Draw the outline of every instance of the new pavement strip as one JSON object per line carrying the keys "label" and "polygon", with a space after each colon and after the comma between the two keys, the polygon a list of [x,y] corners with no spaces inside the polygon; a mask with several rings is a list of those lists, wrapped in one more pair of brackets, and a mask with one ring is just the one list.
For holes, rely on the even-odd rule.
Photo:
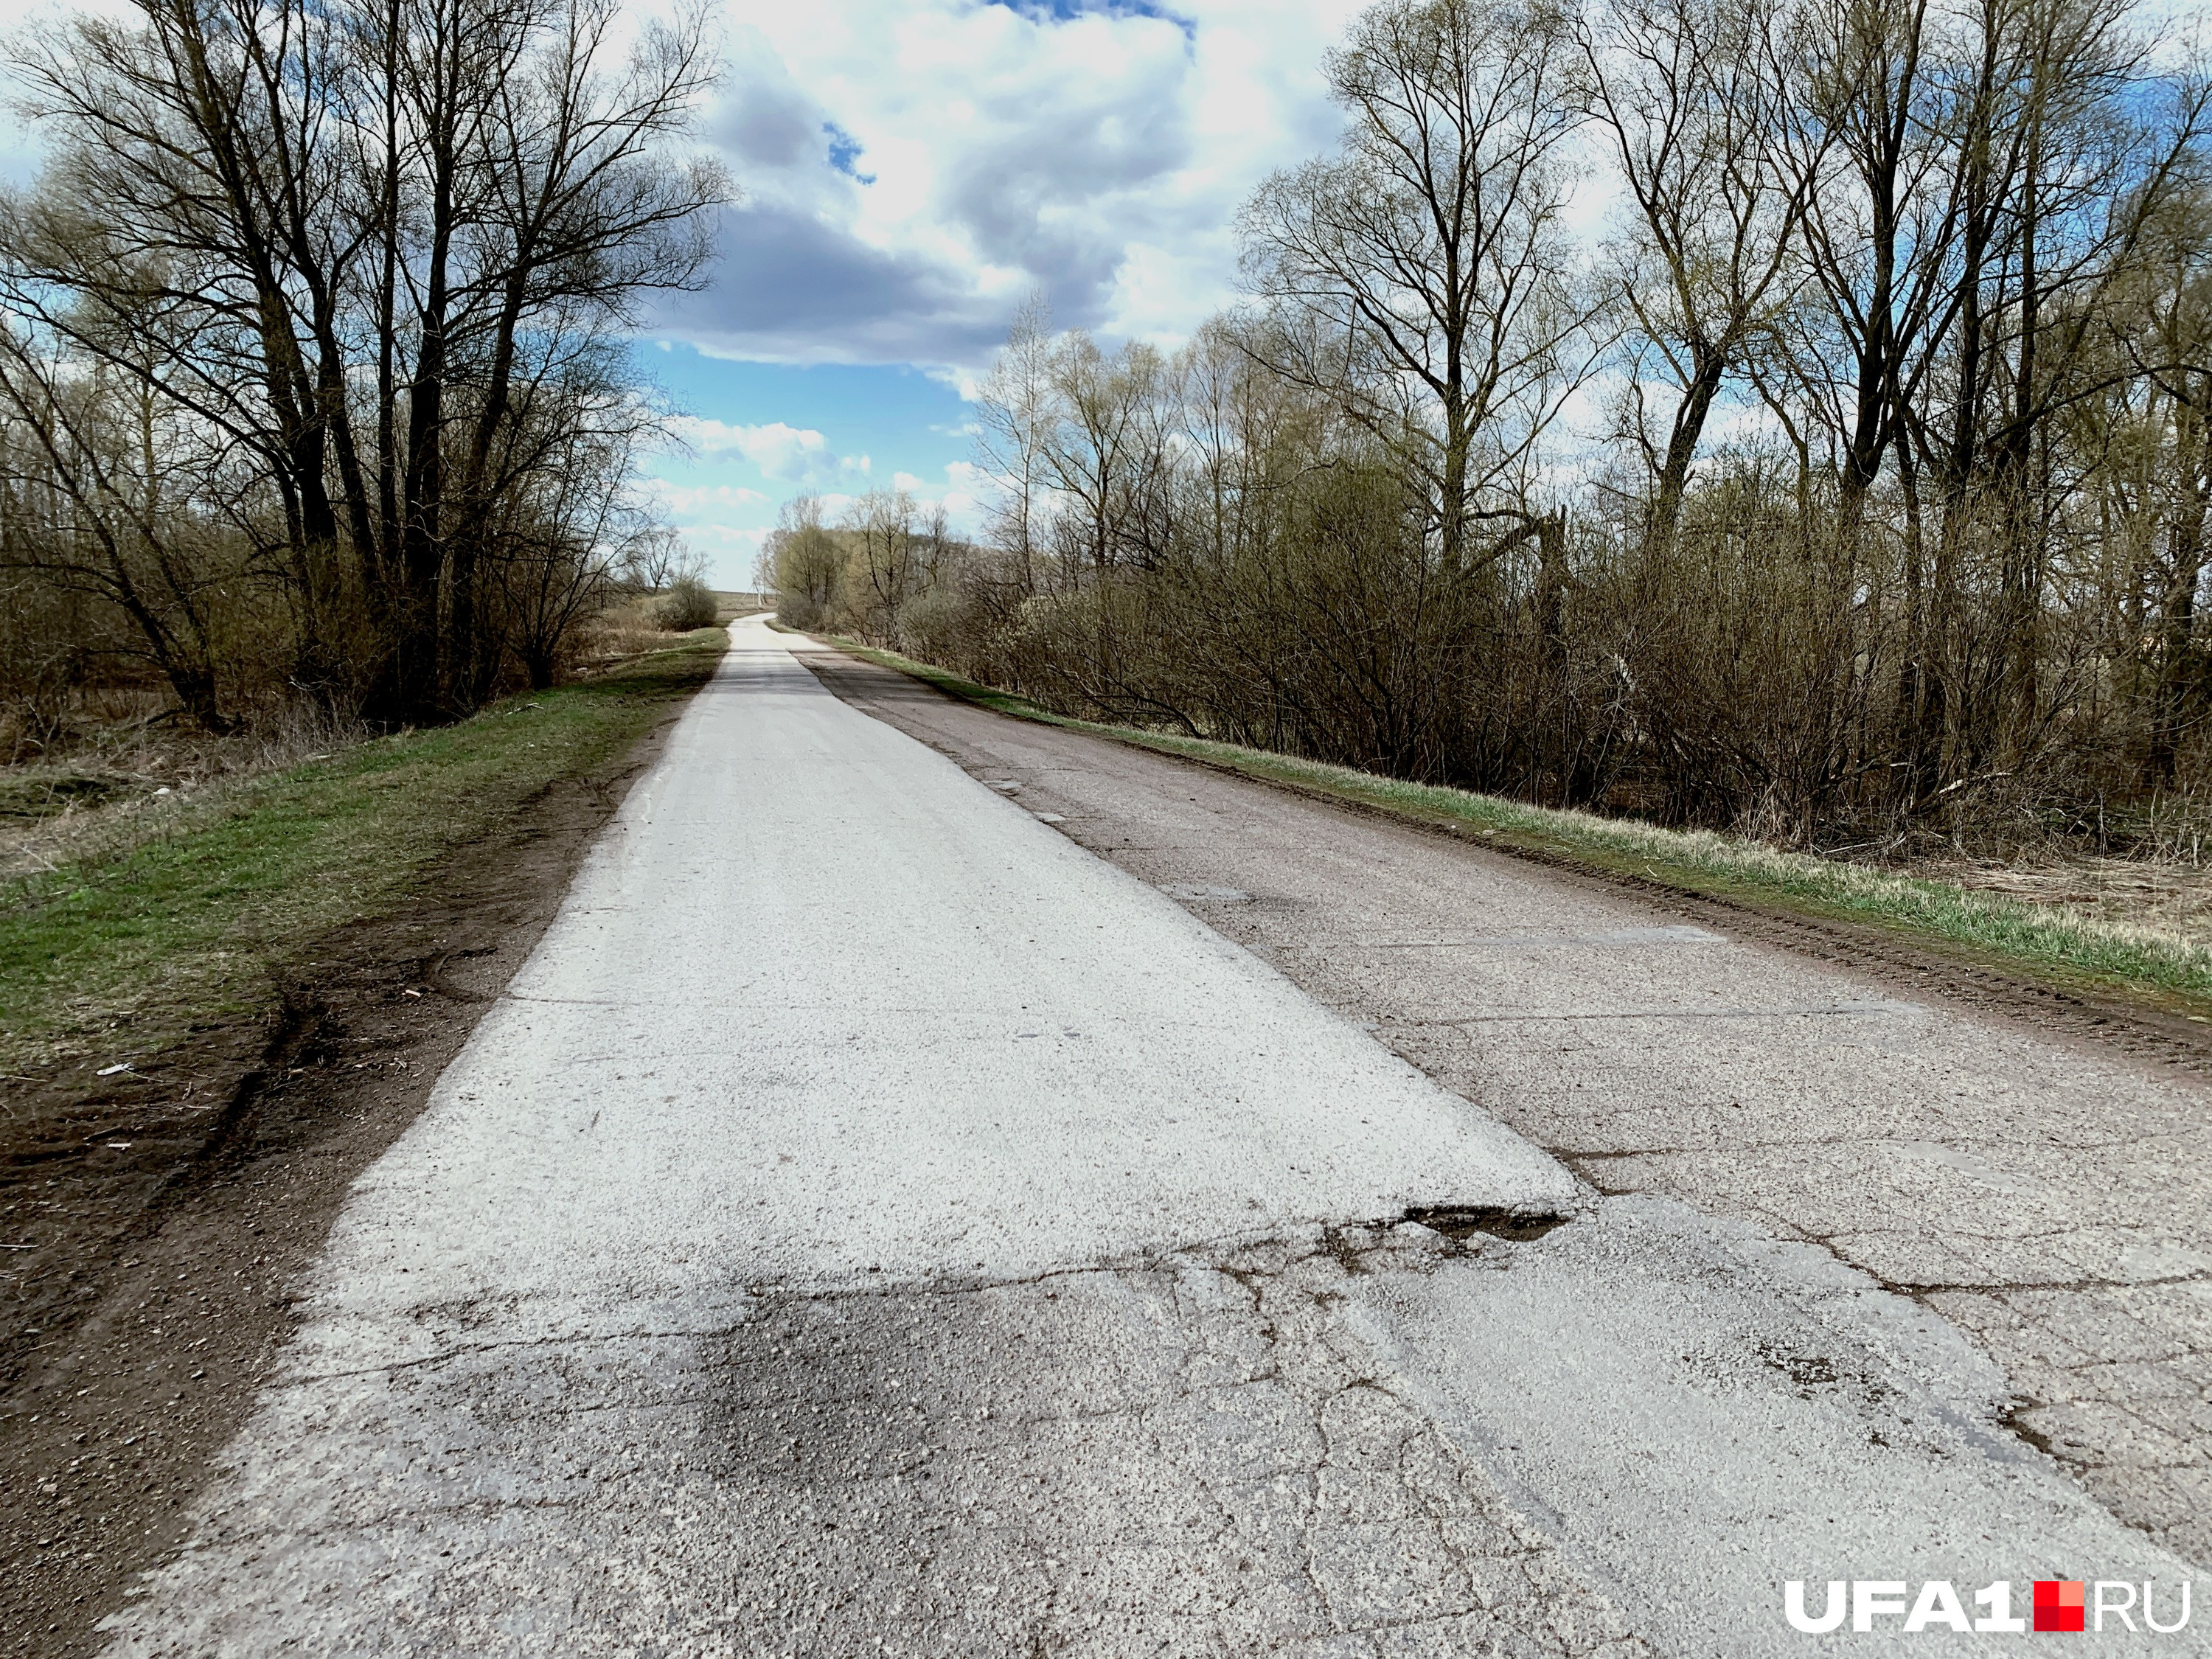
{"label": "new pavement strip", "polygon": [[[1790,1229],[1651,1191],[1607,1196],[1468,1096],[1520,1088],[1523,1052],[1504,1042],[1486,1089],[1413,1065],[1356,1006],[1330,1007],[1206,918],[1250,886],[1187,880],[1180,900],[1062,832],[1013,778],[982,778],[830,693],[780,636],[751,622],[588,860],[561,913],[403,1138],[356,1186],[313,1282],[304,1326],[198,1507],[191,1542],[109,1622],[112,1653],[1714,1654],[2006,1650],[2017,1637],[1794,1632],[1782,1616],[1783,1582],[1846,1580],[2158,1580],[2170,1595],[2191,1564],[2111,1511],[2009,1425],[2007,1370],[1939,1312]],[[1590,954],[1583,918],[1536,892],[1534,954]],[[2183,1635],[2075,1637],[2088,1650],[2188,1652]],[[1605,948],[1642,962],[1675,948],[1639,934]],[[1765,1060],[1785,1093],[1804,1058],[1784,1047]],[[1857,1003],[1826,1018],[1885,1027]]]}

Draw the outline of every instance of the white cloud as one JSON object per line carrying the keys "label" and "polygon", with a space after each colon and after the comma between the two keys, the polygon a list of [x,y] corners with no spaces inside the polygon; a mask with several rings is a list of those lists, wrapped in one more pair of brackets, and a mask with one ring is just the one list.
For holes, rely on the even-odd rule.
{"label": "white cloud", "polygon": [[[691,449],[707,455],[737,454],[755,466],[765,478],[802,484],[825,483],[854,474],[866,476],[872,469],[868,455],[837,457],[830,451],[824,434],[814,428],[796,428],[782,422],[756,425],[730,425],[717,420],[680,416],[669,423],[672,434]],[[767,497],[746,491],[754,501]]]}
{"label": "white cloud", "polygon": [[712,290],[672,305],[662,326],[712,352],[787,361],[917,362],[960,372],[988,357],[1020,301],[1042,289],[1059,324],[1173,337],[1234,295],[1234,210],[1262,176],[1327,144],[1339,118],[1323,94],[1319,58],[1358,8],[1358,0],[1182,0],[1173,17],[1146,3],[1018,5],[969,0],[730,0],[731,91],[708,125],[747,194],[725,225],[726,253]]}
{"label": "white cloud", "polygon": [[646,480],[645,486],[657,499],[675,513],[691,516],[715,507],[740,508],[769,501],[771,498],[763,492],[741,486],[720,485],[700,486],[681,484],[659,477]]}
{"label": "white cloud", "polygon": [[712,554],[730,554],[749,555],[758,551],[768,533],[766,527],[734,526],[711,522],[686,525],[681,528],[685,540]]}
{"label": "white cloud", "polygon": [[933,483],[915,473],[903,470],[893,475],[892,488],[905,493],[923,507],[943,506],[957,531],[970,534],[976,526],[976,517],[981,504],[980,492],[988,481],[974,464],[957,460],[945,465],[943,483]]}
{"label": "white cloud", "polygon": [[[730,72],[725,94],[703,116],[701,137],[728,159],[745,199],[726,216],[723,257],[708,293],[671,298],[653,329],[726,356],[795,362],[912,362],[966,371],[987,358],[1019,301],[1042,288],[1060,323],[1121,334],[1181,335],[1234,293],[1234,210],[1264,174],[1325,146],[1338,122],[1323,94],[1319,60],[1363,0],[722,0]],[[0,25],[87,8],[129,15],[126,0],[0,0]],[[0,131],[0,175],[26,173],[36,152],[33,135]]]}

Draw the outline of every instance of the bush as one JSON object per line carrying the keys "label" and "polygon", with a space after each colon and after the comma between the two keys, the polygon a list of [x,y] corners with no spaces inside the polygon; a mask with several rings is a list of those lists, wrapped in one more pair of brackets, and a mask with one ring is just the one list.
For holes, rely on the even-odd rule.
{"label": "bush", "polygon": [[653,626],[665,631],[686,631],[714,625],[718,609],[714,596],[698,576],[685,575],[676,578],[665,591],[653,601],[650,613]]}
{"label": "bush", "polygon": [[787,625],[806,631],[823,625],[838,605],[847,552],[834,532],[824,528],[818,520],[818,504],[808,497],[787,506],[787,524],[781,525],[769,539],[769,569],[778,619]]}

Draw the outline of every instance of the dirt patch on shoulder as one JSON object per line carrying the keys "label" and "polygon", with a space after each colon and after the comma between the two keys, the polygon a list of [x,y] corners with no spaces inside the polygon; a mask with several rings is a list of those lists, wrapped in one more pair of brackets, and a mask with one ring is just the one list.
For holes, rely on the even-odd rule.
{"label": "dirt patch on shoulder", "polygon": [[504,825],[437,866],[419,896],[393,913],[335,931],[272,971],[266,1016],[203,1031],[191,1042],[102,1079],[72,1073],[0,1080],[0,1639],[9,1652],[69,1656],[97,1649],[97,1623],[128,1594],[136,1576],[181,1541],[188,1507],[295,1324],[292,1288],[315,1258],[352,1182],[420,1113],[433,1084],[553,918],[583,854],[664,742],[680,701],[620,761],[540,793]]}

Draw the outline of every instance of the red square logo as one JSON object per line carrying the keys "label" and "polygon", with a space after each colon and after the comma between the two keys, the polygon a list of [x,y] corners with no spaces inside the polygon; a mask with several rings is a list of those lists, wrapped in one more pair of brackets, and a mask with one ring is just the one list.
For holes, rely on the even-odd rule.
{"label": "red square logo", "polygon": [[2038,1581],[2034,1582],[2033,1629],[2039,1632],[2078,1632],[2085,1631],[2085,1583],[2081,1581]]}

